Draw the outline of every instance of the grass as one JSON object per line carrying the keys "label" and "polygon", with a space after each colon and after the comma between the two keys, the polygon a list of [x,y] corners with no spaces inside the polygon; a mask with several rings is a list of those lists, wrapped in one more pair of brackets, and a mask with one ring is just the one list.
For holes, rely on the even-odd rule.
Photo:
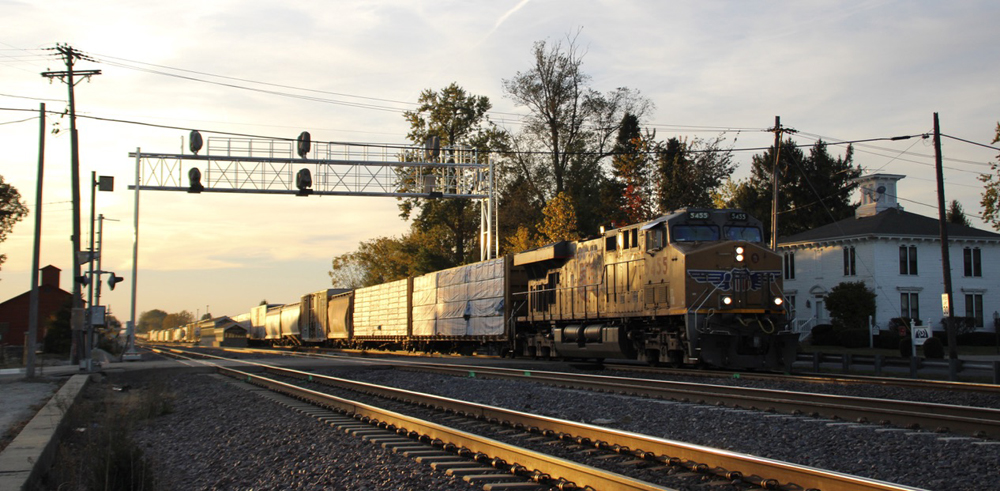
{"label": "grass", "polygon": [[157,488],[152,463],[132,438],[133,431],[143,421],[173,412],[174,395],[159,378],[94,382],[88,386],[80,401],[70,409],[67,419],[69,423],[67,434],[60,443],[55,462],[43,483],[45,489],[81,489],[153,491]]}

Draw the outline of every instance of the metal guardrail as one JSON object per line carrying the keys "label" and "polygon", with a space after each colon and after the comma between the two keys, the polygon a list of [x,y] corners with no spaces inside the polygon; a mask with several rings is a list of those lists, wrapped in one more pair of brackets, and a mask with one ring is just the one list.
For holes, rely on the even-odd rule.
{"label": "metal guardrail", "polygon": [[1000,385],[1000,361],[976,361],[956,359],[946,359],[942,360],[914,357],[908,358],[879,355],[831,354],[817,352],[815,353],[799,353],[796,358],[796,362],[811,362],[813,372],[820,372],[824,365],[837,364],[843,373],[849,373],[853,370],[872,370],[876,376],[883,376],[888,368],[897,373],[905,373],[912,379],[947,373],[949,381],[958,381],[961,375],[969,377],[991,378],[993,384]]}

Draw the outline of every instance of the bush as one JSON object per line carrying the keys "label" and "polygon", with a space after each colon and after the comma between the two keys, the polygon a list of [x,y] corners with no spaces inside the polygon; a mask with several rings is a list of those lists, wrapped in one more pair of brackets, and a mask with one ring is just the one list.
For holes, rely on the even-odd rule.
{"label": "bush", "polygon": [[898,347],[901,357],[906,358],[911,358],[911,339],[907,337],[899,339]]}
{"label": "bush", "polygon": [[895,349],[898,347],[901,337],[898,331],[899,330],[892,329],[888,330],[880,330],[876,340],[876,346],[883,349]]}
{"label": "bush", "polygon": [[848,348],[867,348],[869,345],[869,331],[865,329],[847,329],[837,332],[837,340],[839,345]]}
{"label": "bush", "polygon": [[829,324],[818,324],[812,328],[812,345],[836,345],[837,340],[833,326]]}
{"label": "bush", "polygon": [[923,347],[924,357],[931,359],[944,359],[944,343],[937,337],[931,337],[924,342]]}
{"label": "bush", "polygon": [[996,346],[996,334],[989,332],[970,332],[972,333],[958,334],[957,341],[959,345],[974,346]]}

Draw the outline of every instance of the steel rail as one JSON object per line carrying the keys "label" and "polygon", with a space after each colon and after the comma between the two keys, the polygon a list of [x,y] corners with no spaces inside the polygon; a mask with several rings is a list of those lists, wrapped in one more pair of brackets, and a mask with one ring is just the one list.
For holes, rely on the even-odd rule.
{"label": "steel rail", "polygon": [[890,387],[912,388],[934,390],[951,390],[967,392],[975,392],[1000,395],[1000,385],[982,383],[933,380],[920,380],[905,378],[834,374],[800,374],[794,375],[754,372],[742,372],[707,370],[691,370],[663,368],[633,364],[604,363],[604,368],[614,370],[641,372],[669,375],[714,378],[730,378],[799,382],[821,384],[855,384],[876,385]]}
{"label": "steel rail", "polygon": [[915,488],[748,455],[608,428],[463,401],[434,395],[417,393],[400,389],[316,374],[287,368],[271,367],[266,371],[309,381],[354,390],[360,390],[375,395],[450,411],[462,415],[505,424],[517,428],[526,429],[596,447],[614,449],[619,452],[664,463],[686,463],[688,467],[708,469],[719,468],[730,471],[732,476],[767,476],[756,481],[757,485],[776,486],[782,483],[792,483],[806,489],[822,489],[826,491],[867,490],[911,490]]}
{"label": "steel rail", "polygon": [[[759,486],[773,489],[789,483],[804,489],[821,489],[825,491],[920,491],[916,488],[759,457],[635,433],[522,412],[449,398],[296,370],[240,360],[234,360],[265,368],[269,372],[308,381],[367,393],[378,396],[450,411],[460,415],[496,422],[597,448],[611,449],[621,453],[664,464],[681,464],[693,469],[725,469],[733,479],[744,477]],[[477,376],[488,368],[474,367]],[[213,355],[202,356],[224,359]],[[619,489],[595,487],[595,489]]]}
{"label": "steel rail", "polygon": [[793,414],[803,413],[836,419],[889,424],[906,428],[923,428],[960,433],[981,437],[1000,438],[1000,410],[996,409],[922,402],[843,396],[802,392],[620,377],[500,368],[425,364],[421,365],[411,364],[408,369],[433,371],[457,375],[525,380],[548,384],[691,402],[778,411]]}
{"label": "steel rail", "polygon": [[493,459],[500,459],[511,464],[517,464],[556,478],[562,478],[577,487],[614,491],[664,491],[670,489],[542,453],[518,447],[488,438],[388,410],[312,390],[231,368],[219,367],[220,373],[314,404],[336,410],[358,418],[365,418],[398,428],[397,432],[408,434],[415,431],[429,441],[439,440],[468,450],[473,453],[482,453]]}

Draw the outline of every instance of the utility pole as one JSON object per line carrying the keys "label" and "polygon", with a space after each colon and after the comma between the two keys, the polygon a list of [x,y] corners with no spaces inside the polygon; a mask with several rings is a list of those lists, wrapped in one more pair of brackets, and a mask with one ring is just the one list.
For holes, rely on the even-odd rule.
{"label": "utility pole", "polygon": [[771,129],[775,134],[774,147],[775,151],[774,162],[772,170],[772,205],[771,228],[771,238],[770,245],[772,250],[776,250],[777,245],[778,213],[779,166],[780,158],[780,150],[782,129],[780,121],[780,116],[775,116],[775,126]]}
{"label": "utility pole", "polygon": [[74,90],[77,76],[88,79],[92,76],[101,74],[100,70],[74,70],[74,65],[77,59],[92,60],[68,45],[59,45],[56,49],[62,55],[67,69],[63,71],[51,72],[42,72],[42,76],[51,79],[58,78],[67,84],[70,120],[72,196],[73,206],[73,294],[72,298],[73,318],[73,336],[72,363],[80,363],[84,339],[82,321],[83,298],[80,279],[82,275],[79,255],[81,238],[80,225],[81,216],[80,203],[79,149],[76,123]]}
{"label": "utility pole", "polygon": [[952,300],[952,288],[950,258],[946,215],[942,157],[939,118],[936,111],[933,116],[935,161],[939,210],[939,226],[942,255],[943,278],[944,284],[944,297],[948,307],[947,317],[945,321],[945,326],[949,349],[949,358],[953,360],[957,359],[957,337],[954,324],[954,304]]}
{"label": "utility pole", "polygon": [[38,168],[35,214],[35,230],[33,250],[31,292],[30,297],[28,338],[25,353],[26,378],[30,379],[35,377],[35,351],[37,342],[39,301],[39,280],[41,239],[43,179],[44,175],[44,151],[46,116],[45,111],[45,103],[40,103],[39,116],[40,122]]}

